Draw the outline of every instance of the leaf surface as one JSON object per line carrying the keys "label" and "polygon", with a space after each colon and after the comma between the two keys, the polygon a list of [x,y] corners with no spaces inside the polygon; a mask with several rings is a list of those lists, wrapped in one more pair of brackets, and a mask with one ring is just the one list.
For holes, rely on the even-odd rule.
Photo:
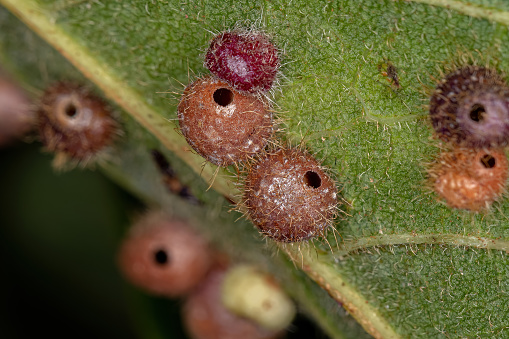
{"label": "leaf surface", "polygon": [[[226,229],[220,236],[201,225],[205,233],[231,254],[244,250],[246,259],[288,269],[279,277],[289,285],[300,286],[295,296],[333,337],[360,335],[342,320],[345,313],[331,306],[334,302],[282,259],[270,259],[274,245],[266,246],[247,222],[233,223],[237,216],[229,213],[219,194],[205,191],[216,169],[208,165],[202,170],[202,159],[190,152],[185,140],[175,131],[176,108],[181,90],[194,76],[206,73],[202,58],[213,33],[237,26],[254,26],[268,32],[280,48],[283,59],[282,76],[272,96],[280,116],[287,122],[286,134],[279,136],[296,144],[303,140],[310,151],[328,167],[341,188],[343,213],[334,226],[340,236],[331,231],[326,241],[316,241],[310,246],[287,246],[282,249],[337,300],[375,337],[505,336],[509,328],[507,253],[509,249],[508,199],[495,203],[489,213],[475,214],[451,209],[439,202],[426,183],[426,165],[440,152],[426,113],[427,94],[447,66],[470,61],[508,71],[509,7],[505,1],[341,1],[331,2],[283,1],[259,2],[237,1],[148,2],[128,1],[6,1],[0,1],[65,56],[77,68],[130,116],[122,115],[127,135],[117,145],[114,161],[103,164],[107,171],[143,199],[171,208],[167,192],[161,191],[158,174],[147,152],[154,148],[164,151],[182,179],[205,204],[206,208],[196,208]],[[22,74],[39,74],[26,82],[40,90],[51,81],[67,74],[57,55],[45,54],[38,60],[27,52],[46,53],[41,44],[27,42],[34,38],[21,32],[18,41],[27,41],[23,47],[12,37],[2,37],[1,56]],[[235,180],[222,173],[214,181],[213,188],[221,194],[236,200]],[[397,68],[399,88],[384,73],[390,62]],[[15,25],[3,20],[5,29]]]}

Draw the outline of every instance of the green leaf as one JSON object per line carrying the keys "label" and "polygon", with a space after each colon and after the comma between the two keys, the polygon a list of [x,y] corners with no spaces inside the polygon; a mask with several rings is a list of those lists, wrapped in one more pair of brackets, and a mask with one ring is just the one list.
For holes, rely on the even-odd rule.
{"label": "green leaf", "polygon": [[[153,1],[58,1],[0,0],[7,8],[56,49],[126,113],[121,116],[125,134],[117,143],[110,160],[102,163],[103,168],[119,182],[146,201],[191,218],[210,240],[233,256],[256,262],[276,273],[299,302],[332,337],[353,337],[361,335],[329,296],[301,274],[283,255],[273,256],[276,246],[269,241],[268,247],[246,221],[237,222],[220,195],[233,199],[238,195],[234,180],[221,170],[211,187],[217,192],[205,191],[216,170],[191,151],[174,125],[178,95],[194,74],[204,74],[203,55],[212,34],[238,25],[255,26],[270,33],[282,51],[284,64],[279,87],[273,92],[276,109],[287,124],[286,134],[279,137],[304,143],[329,169],[341,187],[343,215],[325,241],[315,241],[309,245],[280,246],[281,250],[344,307],[374,337],[462,337],[507,336],[509,320],[509,273],[507,264],[509,248],[508,199],[496,202],[490,211],[481,215],[451,209],[438,201],[426,184],[426,164],[440,152],[427,119],[426,94],[445,67],[468,59],[509,73],[508,48],[509,5],[504,1],[454,1],[450,0],[394,1],[255,1],[193,1],[188,3]],[[0,11],[0,29],[10,34],[0,36],[0,59],[23,78],[27,85],[40,90],[49,83],[64,76],[77,79],[81,76],[4,11]],[[193,207],[164,191],[149,152],[159,148],[175,167],[182,181],[205,203],[205,207]],[[400,88],[389,82],[383,71],[389,62],[397,68]]]}

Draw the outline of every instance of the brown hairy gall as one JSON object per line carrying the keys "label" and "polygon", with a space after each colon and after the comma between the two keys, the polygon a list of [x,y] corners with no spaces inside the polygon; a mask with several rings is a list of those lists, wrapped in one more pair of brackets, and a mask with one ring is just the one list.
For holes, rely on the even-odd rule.
{"label": "brown hairy gall", "polygon": [[430,175],[435,192],[444,199],[450,207],[475,211],[479,211],[485,209],[505,192],[509,164],[505,153],[501,150],[473,150],[465,148],[459,148],[449,152],[443,152],[435,164],[430,170]]}
{"label": "brown hairy gall", "polygon": [[431,97],[429,110],[432,124],[437,134],[442,140],[464,146],[477,148],[488,147],[498,147],[507,145],[509,140],[509,89],[502,77],[493,69],[469,65],[455,70],[440,81]]}
{"label": "brown hairy gall", "polygon": [[87,160],[95,154],[110,144],[116,132],[117,125],[105,103],[82,86],[69,83],[59,83],[46,90],[41,100],[38,112],[38,122],[40,138],[48,150],[66,155],[77,160]]}
{"label": "brown hairy gall", "polygon": [[206,279],[188,296],[183,308],[183,320],[191,338],[198,339],[266,339],[279,337],[279,332],[264,329],[252,321],[234,314],[225,307],[222,302],[222,286],[226,270],[222,268],[216,268],[210,272]]}
{"label": "brown hairy gall", "polygon": [[273,123],[272,114],[268,109],[267,103],[258,97],[242,94],[236,91],[223,81],[212,77],[205,77],[194,82],[185,89],[180,103],[178,107],[178,115],[181,132],[196,152],[212,163],[221,166],[226,166],[246,159],[264,148],[273,132]]}
{"label": "brown hairy gall", "polygon": [[208,271],[212,261],[209,248],[204,239],[190,229],[188,225],[181,221],[173,220],[163,215],[157,214],[149,214],[134,225],[126,239],[122,243],[118,256],[119,267],[125,276],[130,282],[152,294],[170,297],[180,296],[190,291],[203,279]]}
{"label": "brown hairy gall", "polygon": [[263,156],[252,165],[245,181],[244,194],[244,203],[253,222],[262,233],[279,242],[300,242],[323,234],[337,213],[337,191],[334,181],[325,173],[320,165],[312,156],[298,149],[280,149]]}

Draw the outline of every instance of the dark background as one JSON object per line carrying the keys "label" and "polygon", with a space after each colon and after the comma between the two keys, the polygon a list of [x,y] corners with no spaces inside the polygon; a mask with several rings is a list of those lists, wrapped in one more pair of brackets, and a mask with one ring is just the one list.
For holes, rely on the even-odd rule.
{"label": "dark background", "polygon": [[[155,332],[176,331],[171,338],[181,338],[178,302],[151,299],[136,291],[124,282],[116,269],[115,254],[123,233],[129,224],[131,217],[143,209],[140,203],[125,193],[97,171],[78,169],[57,174],[51,167],[52,155],[41,153],[39,144],[17,144],[0,150],[0,268],[0,338],[31,338],[44,334],[56,338],[160,338]],[[159,324],[156,318],[166,316]]]}

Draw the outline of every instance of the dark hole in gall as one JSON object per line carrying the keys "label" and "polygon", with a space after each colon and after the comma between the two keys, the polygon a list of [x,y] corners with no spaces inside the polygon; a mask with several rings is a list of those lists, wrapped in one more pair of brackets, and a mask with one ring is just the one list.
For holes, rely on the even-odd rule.
{"label": "dark hole in gall", "polygon": [[304,176],[304,183],[309,187],[315,188],[315,189],[320,187],[321,185],[321,179],[319,175],[315,172],[311,171],[307,171]]}
{"label": "dark hole in gall", "polygon": [[485,154],[481,159],[481,161],[482,165],[486,168],[491,168],[495,167],[496,163],[496,159],[492,156],[488,154]]}
{"label": "dark hole in gall", "polygon": [[165,250],[159,249],[161,250],[157,250],[154,254],[154,259],[157,264],[163,265],[168,263],[168,255]]}
{"label": "dark hole in gall", "polygon": [[219,105],[225,107],[229,105],[233,100],[234,95],[232,91],[226,88],[218,88],[213,94],[214,101]]}
{"label": "dark hole in gall", "polygon": [[65,106],[65,113],[68,117],[72,118],[76,117],[78,113],[78,109],[77,108],[73,103],[70,103]]}
{"label": "dark hole in gall", "polygon": [[483,105],[479,104],[474,104],[471,109],[470,112],[470,119],[476,122],[482,122],[486,113],[485,108]]}

